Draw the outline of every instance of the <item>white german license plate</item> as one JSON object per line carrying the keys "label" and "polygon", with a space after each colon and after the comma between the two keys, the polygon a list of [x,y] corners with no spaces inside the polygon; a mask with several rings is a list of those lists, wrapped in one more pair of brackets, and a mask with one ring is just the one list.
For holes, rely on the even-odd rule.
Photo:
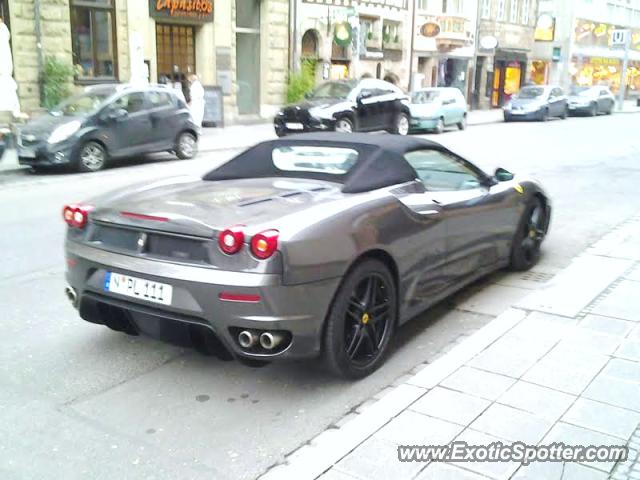
{"label": "white german license plate", "polygon": [[104,290],[110,292],[166,305],[171,305],[172,297],[172,285],[165,284],[111,272],[107,272],[105,276],[104,285]]}
{"label": "white german license plate", "polygon": [[286,122],[288,123],[285,123],[286,128],[292,130],[303,130],[304,127],[303,127],[302,123]]}
{"label": "white german license plate", "polygon": [[30,149],[20,148],[18,152],[19,157],[26,158],[35,159],[36,157],[36,153],[34,150]]}

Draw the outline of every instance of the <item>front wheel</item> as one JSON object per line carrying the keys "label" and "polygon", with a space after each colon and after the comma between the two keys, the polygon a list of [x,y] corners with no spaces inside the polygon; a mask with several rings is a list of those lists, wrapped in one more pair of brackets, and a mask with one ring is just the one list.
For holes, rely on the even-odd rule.
{"label": "front wheel", "polygon": [[593,103],[590,108],[589,115],[592,116],[597,116],[598,112],[598,108],[597,103]]}
{"label": "front wheel", "polygon": [[397,314],[396,290],[393,278],[388,268],[378,260],[370,259],[357,264],[345,278],[335,297],[328,316],[323,341],[323,351],[328,367],[339,376],[352,379],[362,378],[374,372],[383,362],[389,348],[389,344],[394,332]]}
{"label": "front wheel", "polygon": [[189,132],[184,132],[180,134],[177,140],[175,151],[178,158],[181,159],[191,159],[195,157],[198,151],[197,140],[193,134]]}
{"label": "front wheel", "polygon": [[410,124],[408,115],[404,113],[401,113],[396,116],[395,124],[393,129],[393,133],[400,135],[405,136],[409,133],[409,126]]}
{"label": "front wheel", "polygon": [[353,131],[353,124],[349,118],[345,117],[344,117],[337,120],[335,126],[335,131],[337,132],[348,133],[352,133]]}
{"label": "front wheel", "polygon": [[511,248],[510,269],[517,271],[523,271],[531,268],[538,262],[540,255],[540,247],[545,235],[545,215],[542,203],[539,198],[534,198],[529,204],[525,210],[519,224],[518,229],[514,237]]}
{"label": "front wheel", "polygon": [[103,169],[107,161],[107,153],[105,148],[99,143],[94,141],[90,141],[85,143],[80,150],[78,157],[77,167],[80,172],[95,172]]}

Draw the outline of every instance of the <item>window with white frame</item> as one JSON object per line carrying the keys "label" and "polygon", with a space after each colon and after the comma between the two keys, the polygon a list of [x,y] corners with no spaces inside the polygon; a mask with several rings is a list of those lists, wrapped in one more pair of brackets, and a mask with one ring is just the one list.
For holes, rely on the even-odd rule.
{"label": "window with white frame", "polygon": [[511,0],[510,5],[510,14],[509,18],[511,23],[517,23],[518,19],[518,0]]}
{"label": "window with white frame", "polygon": [[522,22],[525,26],[529,24],[529,19],[530,1],[528,0],[523,0],[522,7]]}
{"label": "window with white frame", "polygon": [[481,14],[482,18],[490,18],[491,10],[491,0],[482,0],[482,7]]}
{"label": "window with white frame", "polygon": [[505,1],[507,0],[498,0],[497,5],[497,12],[496,16],[497,20],[504,20],[505,8]]}

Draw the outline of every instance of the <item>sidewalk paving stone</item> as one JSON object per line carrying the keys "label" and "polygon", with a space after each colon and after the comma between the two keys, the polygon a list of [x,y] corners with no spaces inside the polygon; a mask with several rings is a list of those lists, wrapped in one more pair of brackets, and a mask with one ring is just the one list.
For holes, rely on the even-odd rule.
{"label": "sidewalk paving stone", "polygon": [[397,445],[393,443],[385,441],[379,438],[370,438],[337,464],[334,468],[342,472],[351,475],[362,480],[374,480],[407,479],[413,478],[424,467],[424,463],[420,462],[402,462],[398,461]]}
{"label": "sidewalk paving stone", "polygon": [[[505,480],[511,477],[520,465],[518,462],[469,462],[455,462],[456,466],[479,473],[495,480]],[[503,444],[508,445],[510,442],[505,439],[468,429],[465,429],[455,440],[465,442],[469,445],[489,445],[495,442],[500,442]]]}
{"label": "sidewalk paving stone", "polygon": [[331,469],[331,470],[319,477],[319,480],[358,480],[357,478],[347,474],[335,469]]}
{"label": "sidewalk paving stone", "polygon": [[[470,365],[480,369],[516,378],[520,377],[534,365],[555,343],[556,339],[541,339],[543,340],[532,339],[528,340],[524,337],[518,337],[514,331],[504,336],[473,359],[469,364]],[[515,339],[522,348],[514,349],[512,346]]]}
{"label": "sidewalk paving stone", "polygon": [[499,285],[494,285],[489,289],[483,289],[477,292],[474,292],[467,297],[463,291],[462,300],[456,303],[456,309],[494,316],[498,316],[513,304],[532,292],[528,289]]}
{"label": "sidewalk paving stone", "polygon": [[455,390],[490,400],[495,400],[511,386],[516,381],[512,378],[484,371],[466,366],[463,366],[442,382],[442,386]]}
{"label": "sidewalk paving stone", "polygon": [[602,375],[609,376],[618,379],[632,382],[635,381],[640,381],[640,362],[636,362],[617,358],[612,358],[602,371]]}
{"label": "sidewalk paving stone", "polygon": [[584,392],[583,396],[590,399],[640,412],[640,382],[620,379],[606,374],[600,373],[591,383]]}
{"label": "sidewalk paving stone", "polygon": [[640,302],[635,301],[640,297],[640,282],[624,280],[614,287],[612,291],[591,310],[592,313],[622,319],[630,320],[636,322],[640,321]]}
{"label": "sidewalk paving stone", "polygon": [[582,328],[612,335],[617,335],[625,337],[627,335],[633,330],[635,323],[631,321],[624,320],[601,316],[600,315],[588,314],[579,322],[579,327]]}
{"label": "sidewalk paving stone", "polygon": [[640,340],[634,339],[629,339],[624,341],[616,351],[614,355],[617,357],[619,357],[638,362],[640,362]]}
{"label": "sidewalk paving stone", "polygon": [[488,477],[457,467],[453,465],[440,462],[431,462],[418,476],[415,480],[483,480],[488,478]]}
{"label": "sidewalk paving stone", "polygon": [[625,441],[631,436],[640,421],[640,412],[636,412],[595,401],[583,398],[579,398],[562,418],[562,421],[620,438]]}
{"label": "sidewalk paving stone", "polygon": [[467,425],[480,415],[490,404],[490,401],[466,394],[438,386],[431,390],[410,407],[414,411],[427,415],[443,419],[461,425]]}
{"label": "sidewalk paving stone", "polygon": [[512,480],[604,480],[608,478],[608,473],[577,463],[547,462],[537,462],[521,467],[512,478]]}
{"label": "sidewalk paving stone", "polygon": [[409,410],[402,413],[397,417],[392,420],[372,437],[400,445],[445,445],[452,441],[464,428],[464,426],[459,425]]}
{"label": "sidewalk paving stone", "polygon": [[469,428],[512,441],[521,441],[527,444],[537,444],[551,427],[553,422],[536,416],[530,413],[508,406],[495,403],[488,408],[480,417],[470,424]]}
{"label": "sidewalk paving stone", "polygon": [[[587,254],[583,254],[575,259],[567,268],[559,273],[550,281],[540,289],[527,296],[515,306],[529,310],[535,310],[570,317],[576,317],[592,300],[629,269],[632,264],[632,260],[604,257]],[[598,276],[592,273],[598,271]]]}
{"label": "sidewalk paving stone", "polygon": [[530,383],[523,381],[518,381],[497,400],[498,403],[508,405],[531,413],[541,418],[552,421],[557,421],[567,410],[577,397],[572,395]]}
{"label": "sidewalk paving stone", "polygon": [[[591,445],[624,445],[624,442],[615,437],[581,427],[562,422],[558,422],[552,428],[542,441],[541,444],[550,444],[556,442],[562,442],[568,445],[582,445],[586,446]],[[615,462],[612,461],[608,462],[585,462],[586,466],[609,473],[613,469]]]}
{"label": "sidewalk paving stone", "polygon": [[569,351],[584,352],[588,357],[590,353],[606,355],[612,355],[618,348],[623,341],[623,337],[619,335],[613,335],[589,330],[581,328],[573,328],[567,335],[556,347],[561,350]]}

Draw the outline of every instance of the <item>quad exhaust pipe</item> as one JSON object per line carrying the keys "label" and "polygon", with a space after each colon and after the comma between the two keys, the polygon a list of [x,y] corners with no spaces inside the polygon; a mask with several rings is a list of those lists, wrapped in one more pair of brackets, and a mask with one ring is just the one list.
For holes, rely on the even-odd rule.
{"label": "quad exhaust pipe", "polygon": [[267,350],[274,350],[284,341],[285,337],[282,333],[274,333],[266,331],[261,333],[249,330],[243,330],[239,332],[237,339],[240,346],[245,349],[250,349],[258,345]]}
{"label": "quad exhaust pipe", "polygon": [[284,335],[277,333],[265,332],[260,335],[259,341],[260,339],[260,345],[266,350],[272,350],[278,347],[284,339]]}
{"label": "quad exhaust pipe", "polygon": [[242,348],[248,349],[254,347],[258,342],[258,336],[256,333],[246,330],[244,330],[239,333],[238,338],[238,342]]}
{"label": "quad exhaust pipe", "polygon": [[77,295],[76,291],[73,287],[67,286],[65,289],[65,294],[72,305],[74,307],[78,306],[77,305]]}

